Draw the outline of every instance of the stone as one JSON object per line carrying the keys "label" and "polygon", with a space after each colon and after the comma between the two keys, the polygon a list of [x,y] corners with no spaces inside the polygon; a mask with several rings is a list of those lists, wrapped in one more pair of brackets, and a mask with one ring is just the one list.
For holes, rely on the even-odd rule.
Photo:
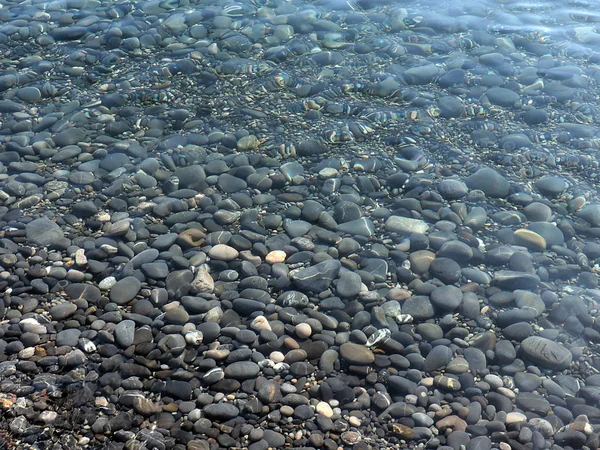
{"label": "stone", "polygon": [[519,229],[513,233],[515,244],[529,248],[531,250],[541,252],[545,251],[547,245],[545,239],[540,235],[529,229]]}
{"label": "stone", "polygon": [[362,284],[362,280],[359,274],[351,271],[344,271],[340,273],[339,279],[336,285],[336,292],[339,297],[344,298],[351,298],[356,296],[360,293]]}
{"label": "stone", "polygon": [[443,368],[451,361],[452,357],[452,352],[449,347],[443,346],[436,346],[430,351],[425,360],[422,370],[426,373],[431,373],[435,371]]}
{"label": "stone", "polygon": [[532,336],[525,339],[521,344],[520,351],[524,358],[528,359],[545,368],[557,370],[567,369],[572,361],[572,356],[571,352],[559,343],[543,337],[536,336]]}
{"label": "stone", "polygon": [[203,408],[203,412],[205,413],[208,418],[222,421],[226,421],[234,418],[238,416],[240,412],[238,408],[231,404],[227,403],[217,403],[208,405]]}
{"label": "stone", "polygon": [[343,359],[352,364],[363,365],[367,365],[372,363],[375,361],[375,357],[372,351],[366,347],[357,344],[351,343],[345,343],[340,346],[340,354]]}
{"label": "stone", "polygon": [[141,288],[141,283],[137,278],[130,276],[122,279],[117,282],[110,290],[110,300],[114,303],[121,305],[125,305],[135,298]]}
{"label": "stone", "polygon": [[488,197],[497,198],[504,198],[508,195],[510,188],[509,182],[501,175],[493,169],[486,167],[482,167],[475,173],[469,176],[465,181],[466,185],[471,189],[477,189],[483,191]]}
{"label": "stone", "polygon": [[292,276],[294,283],[299,289],[316,293],[319,293],[329,288],[332,282],[337,276],[341,268],[341,263],[337,260],[329,259],[304,269],[301,269]]}
{"label": "stone", "polygon": [[439,308],[446,310],[452,311],[458,308],[462,302],[463,294],[461,290],[455,286],[449,285],[447,286],[443,286],[436,289],[430,294],[430,298],[433,305]]}
{"label": "stone", "polygon": [[36,245],[44,247],[51,245],[65,236],[60,226],[47,218],[43,217],[43,218],[36,219],[28,223],[25,228],[27,240]]}
{"label": "stone", "polygon": [[132,345],[134,341],[135,329],[135,322],[131,320],[123,320],[116,325],[114,332],[115,338],[115,342],[123,348],[127,348]]}
{"label": "stone", "polygon": [[407,218],[399,216],[390,216],[386,221],[385,225],[385,229],[391,232],[403,234],[408,234],[415,233],[424,234],[429,230],[429,225],[425,222],[423,220]]}
{"label": "stone", "polygon": [[73,303],[62,303],[51,307],[49,313],[53,320],[57,321],[61,321],[70,317],[77,311],[77,306]]}
{"label": "stone", "polygon": [[207,255],[216,260],[229,261],[235,260],[238,257],[239,253],[237,250],[230,246],[223,244],[217,244],[210,249]]}
{"label": "stone", "polygon": [[251,361],[239,361],[228,365],[225,369],[225,377],[241,380],[250,379],[256,377],[260,371],[259,366],[255,363]]}

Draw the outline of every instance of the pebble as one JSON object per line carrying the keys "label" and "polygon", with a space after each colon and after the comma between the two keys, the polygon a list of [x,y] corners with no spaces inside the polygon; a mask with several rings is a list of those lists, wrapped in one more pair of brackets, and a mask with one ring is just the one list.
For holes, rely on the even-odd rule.
{"label": "pebble", "polygon": [[362,365],[371,364],[376,359],[371,350],[363,346],[356,344],[347,342],[340,346],[340,356],[349,363]]}
{"label": "pebble", "polygon": [[[3,71],[0,75],[0,287],[4,295],[0,307],[0,407],[6,420],[0,426],[0,447],[37,447],[204,450],[211,448],[465,448],[598,448],[596,327],[600,212],[597,183],[596,32],[589,24],[597,6],[503,8],[493,3],[402,7],[394,2],[344,5],[214,0],[209,6],[174,1],[120,2],[72,0],[33,6],[5,1],[2,21]],[[541,23],[561,23],[561,32],[532,33]]]}

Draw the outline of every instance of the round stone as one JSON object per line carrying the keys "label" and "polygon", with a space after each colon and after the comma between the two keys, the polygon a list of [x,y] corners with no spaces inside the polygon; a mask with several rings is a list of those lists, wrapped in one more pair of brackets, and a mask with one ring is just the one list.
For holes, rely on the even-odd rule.
{"label": "round stone", "polygon": [[312,330],[309,324],[305,323],[301,323],[295,326],[295,332],[299,339],[307,339],[311,336],[312,332]]}
{"label": "round stone", "polygon": [[285,260],[287,256],[285,252],[281,250],[277,250],[269,252],[266,256],[265,259],[266,263],[272,264],[283,263]]}

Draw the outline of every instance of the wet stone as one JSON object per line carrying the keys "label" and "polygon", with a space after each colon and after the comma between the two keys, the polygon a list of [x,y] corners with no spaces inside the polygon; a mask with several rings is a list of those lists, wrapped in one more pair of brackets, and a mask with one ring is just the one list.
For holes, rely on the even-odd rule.
{"label": "wet stone", "polygon": [[26,233],[27,239],[35,245],[44,246],[49,246],[64,236],[62,229],[54,222],[46,218],[40,218],[28,223],[26,227]]}
{"label": "wet stone", "polygon": [[570,364],[572,360],[572,353],[559,343],[553,341],[539,336],[532,336],[523,341],[520,348],[524,357],[543,367],[556,370],[561,370],[567,368]]}
{"label": "wet stone", "polygon": [[293,275],[293,281],[298,288],[304,291],[311,291],[317,293],[321,292],[328,288],[332,282],[337,276],[340,270],[341,266],[339,261],[331,259],[322,262],[310,267],[300,270]]}
{"label": "wet stone", "polygon": [[465,180],[466,185],[471,189],[477,189],[483,191],[488,197],[497,198],[503,198],[507,196],[509,192],[510,186],[507,180],[501,175],[493,169],[485,167],[483,167]]}
{"label": "wet stone", "polygon": [[345,343],[340,346],[340,354],[343,359],[352,364],[365,365],[370,364],[374,362],[375,358],[371,350],[361,345],[350,343]]}
{"label": "wet stone", "polygon": [[111,288],[110,293],[110,300],[115,303],[119,305],[125,305],[135,298],[139,291],[141,287],[141,282],[137,278],[133,277],[127,277],[121,280],[120,280]]}

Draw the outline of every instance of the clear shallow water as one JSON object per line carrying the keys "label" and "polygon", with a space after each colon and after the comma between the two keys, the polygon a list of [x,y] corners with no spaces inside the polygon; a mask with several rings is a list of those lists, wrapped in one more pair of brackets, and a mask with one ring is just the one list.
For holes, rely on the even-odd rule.
{"label": "clear shallow water", "polygon": [[[218,424],[243,409],[247,398],[235,381],[256,378],[259,368],[246,351],[233,369],[223,355],[237,346],[260,344],[262,375],[303,379],[322,362],[313,355],[335,347],[335,360],[321,363],[347,394],[350,383],[396,389],[393,401],[402,401],[419,376],[435,339],[445,336],[439,358],[456,357],[453,375],[457,379],[467,358],[473,373],[489,371],[507,376],[506,387],[513,389],[512,376],[526,367],[516,350],[526,334],[546,337],[518,353],[552,392],[552,416],[561,417],[553,433],[584,412],[593,423],[600,422],[593,376],[600,368],[595,348],[599,294],[595,259],[600,257],[598,187],[600,45],[596,3],[532,2],[203,2],[99,2],[71,0],[55,2],[3,2],[0,11],[0,102],[2,262],[1,289],[11,290],[7,301],[6,370],[24,390],[29,406],[44,387],[61,399],[53,406],[77,429],[68,446],[101,446],[124,421],[114,419],[122,406],[148,417],[161,411],[162,398],[192,399],[190,383],[207,396],[193,406],[195,434],[204,437],[206,414],[217,423],[207,435],[228,434]],[[83,349],[45,367],[62,377],[45,381],[26,360],[22,374],[10,362],[30,354],[19,349],[34,338],[19,333],[29,325],[46,340]],[[251,320],[259,311],[272,318],[277,332],[310,337],[294,374],[252,331]],[[383,448],[410,433],[378,420],[391,400],[379,392],[364,400],[363,439]],[[192,434],[178,411],[174,431],[131,426],[138,442],[186,442]],[[455,378],[423,381],[433,404],[446,402]],[[288,444],[309,445],[301,414],[286,432]],[[234,408],[210,387],[225,374]],[[129,349],[132,332],[143,327],[146,347],[137,348],[137,360]],[[8,421],[15,435],[32,429],[24,416]],[[345,378],[349,362],[361,376],[375,360],[367,381]],[[97,367],[111,352],[123,356],[123,373],[110,363]],[[183,336],[179,327],[189,319],[205,333]],[[245,418],[264,424],[263,409],[250,405]],[[433,441],[432,431],[422,426],[415,441]],[[123,318],[117,344],[99,349],[113,334]],[[108,387],[97,384],[98,374],[115,373]],[[492,166],[482,181],[471,178],[481,166]],[[526,395],[516,405],[539,414]],[[131,391],[125,397],[121,406],[112,385]],[[30,442],[49,440],[40,430],[27,435]],[[337,350],[343,340],[354,340],[338,361]],[[28,283],[26,270],[43,282]],[[76,332],[58,335],[54,325]],[[85,332],[90,341],[79,342],[77,331]],[[429,357],[431,373],[442,367]],[[216,341],[223,348],[205,354]],[[144,380],[120,382],[133,374]],[[27,242],[36,252],[17,248]],[[232,323],[245,329],[240,338]],[[310,281],[323,274],[316,289]],[[93,434],[82,426],[96,423]],[[567,405],[567,393],[578,400]]]}

